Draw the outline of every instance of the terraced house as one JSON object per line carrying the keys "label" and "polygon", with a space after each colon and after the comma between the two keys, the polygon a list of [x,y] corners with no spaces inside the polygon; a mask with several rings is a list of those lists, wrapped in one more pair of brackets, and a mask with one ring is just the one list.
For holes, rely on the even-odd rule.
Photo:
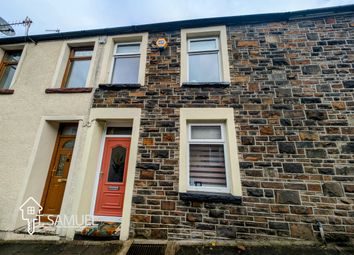
{"label": "terraced house", "polygon": [[[0,238],[5,239],[21,239],[30,236],[18,230],[27,224],[20,207],[31,198],[36,201],[24,215],[42,213],[37,220],[46,216],[94,215],[93,221],[114,224],[121,240],[132,238],[161,239],[251,239],[351,241],[354,234],[354,5],[294,12],[215,18],[93,30],[0,39],[1,58],[0,81],[0,145],[1,194],[0,199]],[[56,227],[50,235],[37,235],[38,238],[73,239],[78,229]]]}

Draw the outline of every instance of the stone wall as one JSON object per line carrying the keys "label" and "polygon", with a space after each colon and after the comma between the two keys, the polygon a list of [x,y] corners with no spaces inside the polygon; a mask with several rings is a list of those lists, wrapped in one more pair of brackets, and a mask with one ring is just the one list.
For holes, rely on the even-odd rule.
{"label": "stone wall", "polygon": [[[328,240],[347,240],[354,237],[354,93],[354,16],[340,16],[276,23],[227,27],[229,56],[231,72],[231,86],[225,88],[205,87],[180,87],[180,31],[169,31],[149,34],[149,44],[145,85],[139,89],[114,91],[96,89],[93,107],[142,107],[141,131],[139,141],[139,150],[131,220],[131,236],[138,238],[171,239],[185,239],[232,238],[244,239],[267,238],[291,238],[312,240],[317,238],[319,232],[317,221],[321,222]],[[238,205],[197,202],[186,202],[179,199],[178,189],[179,127],[179,109],[184,107],[230,107],[234,109],[236,132],[239,155],[232,155],[239,158],[243,193],[243,203]],[[150,46],[158,37],[166,37],[170,46],[161,53]]]}

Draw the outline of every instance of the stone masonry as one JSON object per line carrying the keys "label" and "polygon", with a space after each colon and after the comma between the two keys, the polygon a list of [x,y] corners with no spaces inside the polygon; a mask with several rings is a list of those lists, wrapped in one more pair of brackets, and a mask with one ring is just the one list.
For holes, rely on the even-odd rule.
{"label": "stone masonry", "polygon": [[[354,45],[354,16],[340,15],[333,17],[307,19],[285,22],[236,26],[227,26],[231,84],[227,87],[180,87],[180,31],[167,31],[163,33],[150,33],[147,59],[146,84],[138,89],[124,89],[117,91],[97,89],[94,96],[93,107],[137,107],[142,109],[137,168],[131,218],[131,236],[137,238],[168,239],[277,239],[281,238],[315,240],[319,235],[318,221],[322,223],[327,240],[346,241],[354,237]],[[231,155],[239,160],[243,193],[241,205],[201,202],[187,202],[180,200],[178,191],[179,159],[179,109],[186,107],[232,107],[234,111],[237,140],[239,155]],[[168,39],[169,47],[161,52],[150,47],[160,36]]]}

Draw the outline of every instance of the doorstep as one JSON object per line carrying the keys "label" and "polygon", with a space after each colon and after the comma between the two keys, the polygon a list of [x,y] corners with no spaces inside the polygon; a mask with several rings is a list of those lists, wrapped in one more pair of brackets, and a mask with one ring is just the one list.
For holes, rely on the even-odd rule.
{"label": "doorstep", "polygon": [[95,222],[93,225],[84,227],[81,231],[77,231],[76,230],[74,239],[77,240],[119,240],[120,232],[120,227],[121,223],[115,222]]}

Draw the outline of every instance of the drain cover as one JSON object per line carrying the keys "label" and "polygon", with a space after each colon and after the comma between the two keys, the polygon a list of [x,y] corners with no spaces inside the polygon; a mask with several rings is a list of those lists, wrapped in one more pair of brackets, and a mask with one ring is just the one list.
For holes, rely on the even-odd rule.
{"label": "drain cover", "polygon": [[128,255],[165,255],[166,245],[160,244],[132,244],[127,254]]}

